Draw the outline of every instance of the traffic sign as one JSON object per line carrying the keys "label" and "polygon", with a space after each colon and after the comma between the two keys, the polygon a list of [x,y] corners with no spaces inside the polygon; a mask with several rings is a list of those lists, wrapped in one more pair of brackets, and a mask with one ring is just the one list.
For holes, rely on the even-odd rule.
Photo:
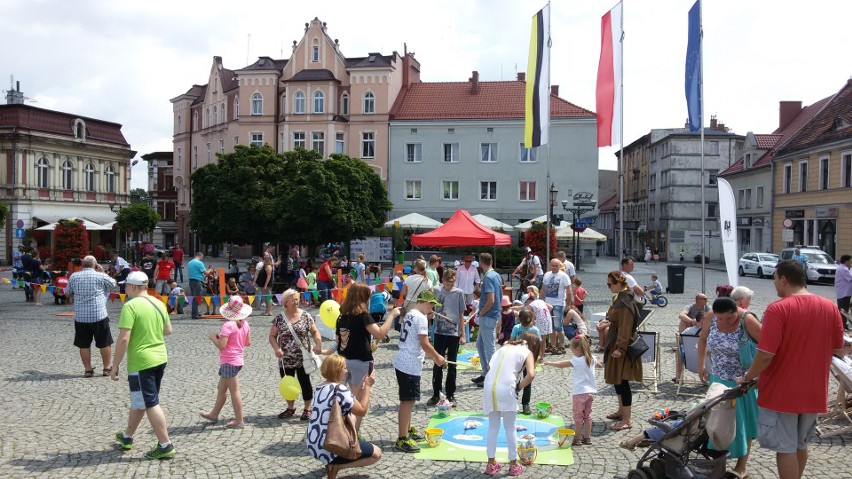
{"label": "traffic sign", "polygon": [[24,222],[22,219],[18,219],[16,223],[16,227],[20,229],[24,228]]}
{"label": "traffic sign", "polygon": [[580,233],[584,232],[587,229],[586,226],[580,226],[578,225],[577,227],[573,228],[575,232]]}
{"label": "traffic sign", "polygon": [[15,238],[21,239],[19,238],[24,238],[25,234],[25,230],[22,228],[19,228],[15,229]]}
{"label": "traffic sign", "polygon": [[590,225],[595,224],[595,219],[593,218],[579,218],[576,220],[576,224],[581,225],[579,224],[583,224]]}

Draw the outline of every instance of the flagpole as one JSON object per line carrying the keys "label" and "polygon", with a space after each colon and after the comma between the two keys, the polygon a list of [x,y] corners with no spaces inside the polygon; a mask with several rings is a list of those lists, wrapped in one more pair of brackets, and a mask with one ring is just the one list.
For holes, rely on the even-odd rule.
{"label": "flagpole", "polygon": [[701,258],[701,292],[706,293],[705,241],[706,229],[706,219],[705,186],[706,181],[704,149],[705,145],[703,116],[704,110],[703,69],[703,19],[702,11],[703,7],[701,1],[699,0],[699,81],[700,110],[699,112],[700,128],[700,138],[701,144],[700,148],[701,170],[701,243],[700,251]]}
{"label": "flagpole", "polygon": [[[546,265],[540,266],[544,269],[549,268],[551,247],[551,229],[552,227],[550,199],[550,187],[551,183],[550,170],[550,151],[551,151],[549,138],[550,124],[550,108],[548,108],[548,132],[546,167],[546,181],[545,185],[546,211]],[[548,77],[547,80],[547,95],[548,107],[550,106],[551,83],[550,52],[551,47],[550,30],[550,3],[549,0],[547,5],[548,11],[548,19],[547,32],[548,38],[544,39],[547,52]]]}
{"label": "flagpole", "polygon": [[622,5],[620,19],[620,26],[621,36],[619,40],[621,45],[620,64],[620,76],[619,80],[620,98],[620,127],[619,141],[620,145],[619,160],[619,203],[620,207],[619,218],[619,247],[618,256],[622,256],[624,249],[624,229],[623,225],[624,209],[623,201],[624,189],[624,166],[623,162],[624,144],[624,117],[623,74],[624,76],[623,61],[624,53],[623,46],[624,35],[623,22],[624,14],[622,1]]}

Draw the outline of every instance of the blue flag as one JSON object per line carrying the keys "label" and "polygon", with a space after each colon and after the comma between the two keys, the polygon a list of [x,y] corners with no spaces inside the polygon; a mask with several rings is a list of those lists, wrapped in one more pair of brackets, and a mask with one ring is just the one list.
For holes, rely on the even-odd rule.
{"label": "blue flag", "polygon": [[690,131],[695,132],[701,128],[703,121],[701,107],[701,89],[700,85],[702,76],[701,65],[701,44],[702,38],[700,8],[700,0],[697,0],[690,10],[688,16],[688,41],[685,66],[685,93],[687,104],[689,124]]}

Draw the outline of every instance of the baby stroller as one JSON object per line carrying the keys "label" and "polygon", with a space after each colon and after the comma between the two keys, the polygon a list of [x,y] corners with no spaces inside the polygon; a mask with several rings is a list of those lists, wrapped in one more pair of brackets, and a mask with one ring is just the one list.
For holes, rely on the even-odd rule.
{"label": "baby stroller", "polygon": [[[386,292],[375,292],[370,296],[369,309],[371,315],[374,321],[377,325],[382,326],[384,322],[384,317],[387,311],[387,304],[390,299],[390,295]],[[389,336],[386,335],[382,340],[382,342],[389,343]]]}
{"label": "baby stroller", "polygon": [[648,422],[666,432],[660,439],[652,443],[646,452],[640,457],[635,468],[629,471],[626,479],[685,479],[689,478],[702,479],[719,479],[737,477],[726,472],[727,451],[719,451],[707,448],[708,437],[706,426],[707,416],[710,410],[726,401],[730,401],[743,395],[748,388],[744,386],[729,389],[717,397],[705,400],[686,413],[680,422],[672,423],[662,420],[652,419]]}

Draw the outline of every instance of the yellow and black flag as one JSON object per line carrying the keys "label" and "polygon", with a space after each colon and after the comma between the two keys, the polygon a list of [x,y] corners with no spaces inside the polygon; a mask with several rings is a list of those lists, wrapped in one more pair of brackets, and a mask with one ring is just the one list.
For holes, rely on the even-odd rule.
{"label": "yellow and black flag", "polygon": [[525,108],[525,121],[524,144],[525,148],[532,148],[547,144],[550,114],[550,77],[549,66],[550,40],[549,3],[533,17],[526,83]]}

